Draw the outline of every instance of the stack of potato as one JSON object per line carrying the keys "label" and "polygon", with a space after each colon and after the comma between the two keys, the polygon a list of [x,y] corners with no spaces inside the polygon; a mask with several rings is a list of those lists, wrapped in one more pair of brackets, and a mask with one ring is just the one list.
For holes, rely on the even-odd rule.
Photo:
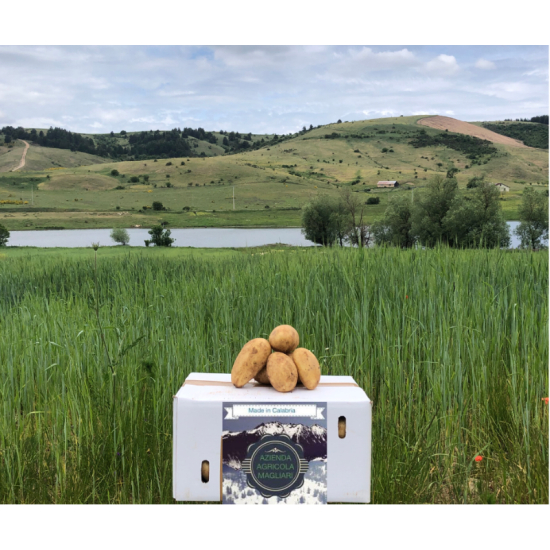
{"label": "stack of potato", "polygon": [[314,354],[305,348],[298,348],[299,342],[299,334],[291,325],[281,325],[274,329],[267,340],[263,338],[257,338],[250,341],[244,346],[236,359],[232,369],[231,376],[232,383],[238,388],[242,387],[253,379],[262,384],[270,385],[278,391],[283,392],[290,392],[301,382],[306,388],[312,390],[318,385],[321,375],[319,363]]}

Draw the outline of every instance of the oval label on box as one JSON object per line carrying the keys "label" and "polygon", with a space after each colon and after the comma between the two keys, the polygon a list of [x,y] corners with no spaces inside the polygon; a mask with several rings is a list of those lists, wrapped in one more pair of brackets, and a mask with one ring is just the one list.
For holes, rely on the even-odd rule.
{"label": "oval label on box", "polygon": [[272,496],[287,497],[293,490],[302,486],[304,482],[304,476],[310,466],[305,458],[302,446],[294,442],[286,435],[280,435],[266,435],[248,447],[246,458],[242,461],[242,469],[247,477],[247,482],[249,486],[258,490],[266,499]]}

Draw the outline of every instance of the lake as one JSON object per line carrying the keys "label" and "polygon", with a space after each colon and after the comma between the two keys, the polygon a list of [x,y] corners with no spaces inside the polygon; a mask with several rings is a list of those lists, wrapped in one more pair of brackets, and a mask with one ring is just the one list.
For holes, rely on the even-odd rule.
{"label": "lake", "polygon": [[[312,242],[305,239],[300,228],[177,228],[171,229],[171,237],[176,239],[172,246],[186,247],[209,248],[252,247],[280,243],[297,246],[314,246]],[[8,246],[62,247],[88,247],[93,242],[98,242],[102,246],[113,246],[114,244],[110,237],[110,229],[11,231]],[[145,246],[144,241],[151,238],[147,229],[127,228],[130,238],[129,246]]]}
{"label": "lake", "polygon": [[[315,246],[303,236],[300,228],[182,228],[180,229],[171,229],[171,236],[176,239],[173,246],[187,247],[208,248],[252,247],[279,243],[297,246]],[[8,246],[63,247],[88,247],[93,242],[99,242],[101,246],[113,246],[114,244],[110,238],[110,229],[81,229],[73,230],[11,231]],[[133,228],[128,230],[131,246],[145,246],[144,241],[149,238],[148,229],[139,229]],[[512,233],[519,223],[518,221],[507,222],[511,232],[511,248],[519,247],[519,239]]]}

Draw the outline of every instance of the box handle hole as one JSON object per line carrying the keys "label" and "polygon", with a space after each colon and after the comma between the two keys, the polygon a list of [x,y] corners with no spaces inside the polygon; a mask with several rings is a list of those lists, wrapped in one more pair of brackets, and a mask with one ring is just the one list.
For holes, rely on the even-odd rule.
{"label": "box handle hole", "polygon": [[338,434],[339,438],[343,438],[342,439],[346,437],[346,417],[342,416],[341,415],[338,419]]}
{"label": "box handle hole", "polygon": [[203,483],[208,483],[209,479],[209,461],[205,460],[203,460],[201,466],[201,479]]}

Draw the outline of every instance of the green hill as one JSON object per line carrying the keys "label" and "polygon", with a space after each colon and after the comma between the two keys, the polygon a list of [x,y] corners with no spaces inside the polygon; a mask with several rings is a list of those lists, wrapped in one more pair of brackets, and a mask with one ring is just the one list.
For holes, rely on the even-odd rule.
{"label": "green hill", "polygon": [[[548,190],[548,152],[540,149],[515,147],[478,141],[465,135],[441,131],[416,124],[422,116],[415,116],[329,124],[282,139],[264,136],[267,145],[252,151],[199,158],[193,157],[117,162],[100,162],[83,166],[54,166],[26,173],[0,174],[0,199],[29,198],[33,184],[35,209],[23,213],[28,206],[1,206],[0,210],[13,219],[4,220],[11,228],[52,226],[73,227],[152,225],[161,217],[175,227],[239,225],[300,225],[300,207],[320,192],[335,195],[342,186],[348,186],[365,197],[375,195],[381,198],[380,205],[368,205],[368,218],[373,221],[383,214],[391,196],[422,188],[433,174],[444,174],[454,169],[462,192],[467,193],[466,184],[473,176],[485,176],[489,181],[506,183],[512,189],[502,196],[502,205],[507,219],[517,219],[517,208],[525,185],[539,185]],[[378,180],[397,180],[402,185],[397,189],[377,189]],[[168,210],[156,213],[149,209],[153,201],[161,201]],[[233,186],[235,190],[236,212],[233,212]]]}

